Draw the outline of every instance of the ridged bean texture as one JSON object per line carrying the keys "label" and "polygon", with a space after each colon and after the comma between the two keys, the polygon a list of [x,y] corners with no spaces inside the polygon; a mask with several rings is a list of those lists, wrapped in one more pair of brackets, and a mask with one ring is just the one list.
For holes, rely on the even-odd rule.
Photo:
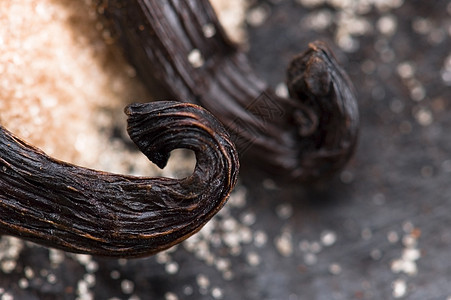
{"label": "ridged bean texture", "polygon": [[197,160],[193,174],[183,179],[137,177],[128,175],[113,174],[80,167],[51,158],[41,151],[23,141],[4,128],[0,126],[0,234],[9,234],[44,245],[61,249],[66,251],[113,257],[137,257],[151,255],[180,242],[199,230],[225,203],[236,182],[239,166],[237,153],[226,130],[210,113],[193,104],[165,101],[146,104],[132,104],[126,108],[129,136],[143,153],[160,167],[164,167],[173,148],[185,148],[194,151]]}
{"label": "ridged bean texture", "polygon": [[254,72],[245,54],[228,39],[208,0],[167,1],[153,0],[98,0],[97,6],[104,22],[122,48],[125,55],[136,69],[142,80],[157,99],[171,99],[199,104],[207,109],[225,125],[237,147],[243,164],[266,172],[275,179],[307,183],[328,178],[342,169],[354,152],[358,133],[359,115],[352,85],[346,74],[336,61],[330,49],[322,42],[311,43],[306,52],[293,59],[288,68],[286,83],[291,96],[285,98],[277,96]]}

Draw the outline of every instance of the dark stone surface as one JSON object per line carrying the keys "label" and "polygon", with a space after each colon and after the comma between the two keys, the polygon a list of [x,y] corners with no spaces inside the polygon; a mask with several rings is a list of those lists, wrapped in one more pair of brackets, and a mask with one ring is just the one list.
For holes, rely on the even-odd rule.
{"label": "dark stone surface", "polygon": [[[78,296],[77,287],[80,280],[93,275],[96,283],[88,289],[96,299],[140,297],[138,299],[171,299],[171,293],[181,299],[215,299],[219,288],[224,299],[394,299],[394,283],[406,283],[405,299],[448,299],[451,295],[451,217],[449,212],[451,207],[451,140],[448,135],[451,125],[451,88],[441,77],[447,55],[451,55],[450,23],[451,5],[449,1],[406,1],[401,7],[381,11],[374,7],[364,14],[353,14],[369,23],[371,28],[361,36],[352,36],[359,45],[355,52],[346,52],[334,43],[340,12],[330,4],[308,9],[291,0],[257,2],[269,9],[270,14],[265,24],[255,28],[250,27],[250,58],[258,72],[274,86],[284,80],[284,69],[292,55],[305,49],[308,42],[318,39],[328,42],[355,84],[361,112],[361,134],[357,153],[341,176],[328,185],[311,190],[294,186],[273,187],[270,181],[262,182],[253,178],[243,178],[248,197],[244,206],[230,205],[228,211],[216,218],[212,231],[224,241],[227,230],[220,222],[234,220],[240,225],[234,234],[250,229],[252,233],[265,232],[269,238],[263,247],[258,247],[255,242],[241,243],[241,253],[233,256],[231,247],[213,246],[214,233],[202,240],[214,254],[216,263],[220,257],[229,261],[234,277],[227,281],[218,268],[205,262],[181,245],[168,256],[179,265],[176,274],[168,274],[163,263],[156,257],[127,261],[96,258],[98,267],[91,271],[72,255],[64,254],[62,263],[52,264],[47,249],[27,244],[21,253],[14,271],[8,274],[0,273],[0,296],[11,295],[16,299],[73,299]],[[322,9],[328,9],[334,22],[324,30],[316,31],[300,25],[300,21]],[[420,258],[403,260],[417,267],[417,273],[396,272],[393,262],[400,259],[409,245],[409,240],[415,242],[409,248],[419,251]],[[381,16],[392,16],[398,25],[393,35],[382,35],[376,25]],[[284,233],[293,246],[293,252],[285,258],[273,242]],[[414,67],[413,77],[404,80],[398,73],[399,64],[409,61]],[[319,249],[322,232],[334,232],[337,242]],[[256,221],[251,225],[241,225],[243,213],[255,213]],[[292,215],[285,219],[276,214],[281,204],[292,209]],[[133,293],[127,295],[121,285],[124,279],[134,283]],[[261,263],[256,267],[248,263],[248,253],[258,255]],[[28,286],[19,285],[21,279],[26,278],[26,269],[32,269],[35,275],[27,280]],[[199,273],[210,281],[205,290],[198,285]],[[57,279],[54,283],[47,274],[53,274]],[[424,33],[418,32],[422,25],[426,29]],[[305,250],[307,240],[311,250]],[[424,98],[417,95],[423,91]]]}

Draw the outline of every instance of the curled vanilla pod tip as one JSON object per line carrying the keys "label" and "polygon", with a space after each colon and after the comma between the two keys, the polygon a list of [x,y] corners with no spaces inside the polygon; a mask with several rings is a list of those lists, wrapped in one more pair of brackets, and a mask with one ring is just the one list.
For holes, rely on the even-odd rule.
{"label": "curled vanilla pod tip", "polygon": [[164,97],[199,104],[207,109],[225,125],[237,147],[242,162],[272,174],[277,179],[307,183],[328,178],[342,169],[354,152],[358,134],[359,114],[352,84],[343,70],[336,61],[331,51],[324,43],[318,42],[311,43],[307,51],[293,59],[287,70],[287,85],[291,96],[285,98],[277,96],[254,72],[246,56],[226,36],[208,0],[185,1],[133,0],[128,1],[114,0],[98,0],[97,7],[102,19],[122,47],[125,54],[155,98]]}
{"label": "curled vanilla pod tip", "polygon": [[0,125],[0,234],[12,235],[44,245],[72,252],[113,257],[140,257],[154,254],[182,241],[196,232],[222,208],[236,183],[239,166],[237,153],[226,130],[210,113],[193,104],[163,101],[146,104],[132,104],[125,109],[128,119],[128,132],[132,140],[145,155],[160,167],[164,167],[173,148],[185,148],[194,151],[197,161],[193,174],[183,179],[153,178],[114,174],[85,168],[56,160],[23,141]]}

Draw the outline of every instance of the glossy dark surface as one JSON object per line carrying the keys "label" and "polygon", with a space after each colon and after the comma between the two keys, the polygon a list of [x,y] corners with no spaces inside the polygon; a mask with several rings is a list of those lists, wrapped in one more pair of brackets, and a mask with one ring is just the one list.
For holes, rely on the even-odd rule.
{"label": "glossy dark surface", "polygon": [[178,148],[190,149],[196,154],[197,164],[193,174],[183,179],[155,178],[144,178],[107,173],[88,169],[65,163],[49,157],[39,150],[27,144],[0,126],[0,233],[12,235],[66,251],[112,257],[134,257],[151,255],[177,244],[197,231],[222,208],[237,180],[239,165],[237,153],[224,128],[212,115],[196,105],[173,102],[156,102],[147,104],[133,104],[126,108],[129,135],[141,151],[162,169],[166,164],[171,151]]}
{"label": "glossy dark surface", "polygon": [[[287,82],[291,97],[278,97],[268,85],[253,71],[245,54],[227,38],[207,0],[193,1],[174,1],[142,0],[122,1],[109,0],[100,2],[99,6],[107,26],[117,37],[119,45],[155,98],[168,97],[175,100],[198,104],[206,108],[224,124],[232,136],[243,162],[280,180],[289,180],[306,183],[330,177],[342,169],[353,153],[357,137],[359,115],[352,85],[346,74],[338,64],[331,51],[323,42],[312,43],[307,51],[297,56],[289,66]],[[206,36],[203,29],[207,26],[214,29],[213,36]]]}

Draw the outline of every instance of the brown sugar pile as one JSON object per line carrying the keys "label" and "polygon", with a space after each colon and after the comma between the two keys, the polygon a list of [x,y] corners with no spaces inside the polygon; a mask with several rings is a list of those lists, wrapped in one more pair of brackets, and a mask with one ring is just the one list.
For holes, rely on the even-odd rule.
{"label": "brown sugar pile", "polygon": [[[135,82],[129,75],[133,70],[120,60],[120,55],[114,56],[101,38],[101,32],[93,10],[81,1],[41,0],[43,1],[1,1],[0,6],[0,89],[0,117],[3,125],[29,142],[41,148],[50,155],[79,164],[88,165],[96,165],[96,149],[102,149],[104,142],[100,136],[96,136],[94,127],[105,126],[114,118],[104,112],[111,111],[122,113],[122,108],[126,102],[145,97],[144,88]],[[108,65],[113,60],[115,64]],[[125,117],[120,122],[125,122]]]}

